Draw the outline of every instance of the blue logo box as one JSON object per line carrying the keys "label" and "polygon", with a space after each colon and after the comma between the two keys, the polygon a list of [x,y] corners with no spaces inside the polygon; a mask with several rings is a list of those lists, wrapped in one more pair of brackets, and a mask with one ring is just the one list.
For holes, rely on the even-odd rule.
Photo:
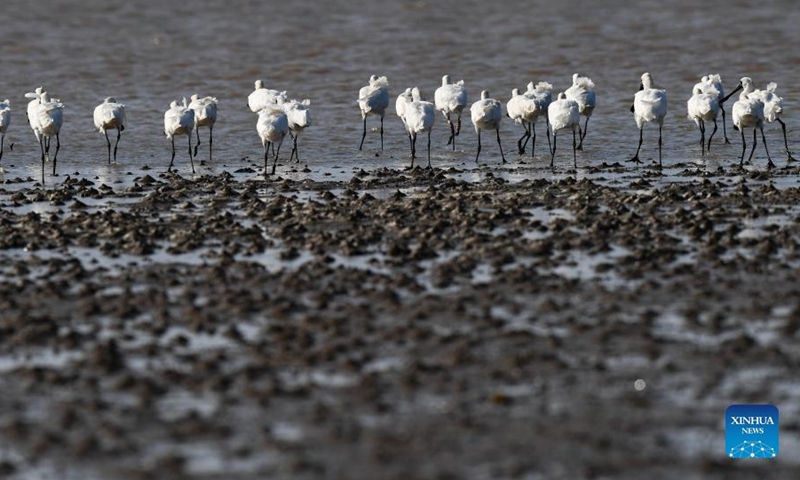
{"label": "blue logo box", "polygon": [[763,405],[732,405],[727,408],[725,413],[726,431],[726,453],[729,458],[777,458],[779,451],[779,410],[773,405],[765,404]]}

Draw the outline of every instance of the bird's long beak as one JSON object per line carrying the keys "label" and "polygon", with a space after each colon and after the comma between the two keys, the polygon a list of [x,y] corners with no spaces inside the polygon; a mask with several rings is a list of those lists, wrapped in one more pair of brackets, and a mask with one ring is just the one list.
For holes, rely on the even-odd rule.
{"label": "bird's long beak", "polygon": [[743,89],[743,84],[742,86],[741,81],[738,86],[726,96],[717,103],[722,104],[732,96],[739,91]]}

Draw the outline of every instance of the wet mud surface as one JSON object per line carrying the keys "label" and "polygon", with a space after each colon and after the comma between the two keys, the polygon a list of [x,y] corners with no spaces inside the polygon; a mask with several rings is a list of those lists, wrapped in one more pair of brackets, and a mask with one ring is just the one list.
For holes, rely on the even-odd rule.
{"label": "wet mud surface", "polygon": [[[731,169],[708,173],[689,165],[676,167],[672,183],[658,169],[604,165],[592,169],[592,177],[507,181],[503,169],[359,170],[343,180],[262,179],[253,169],[189,178],[145,169],[124,186],[84,178],[61,177],[55,186],[42,187],[23,179],[8,179],[0,188],[0,441],[0,475],[9,478],[163,479],[169,478],[234,479],[276,478],[431,479],[756,478],[791,478],[799,458],[788,453],[775,462],[742,464],[724,459],[723,412],[730,403],[773,403],[781,407],[781,451],[799,447],[797,385],[800,265],[800,188],[775,184],[794,182],[795,168],[768,173]],[[481,181],[464,181],[465,174],[478,175]]]}

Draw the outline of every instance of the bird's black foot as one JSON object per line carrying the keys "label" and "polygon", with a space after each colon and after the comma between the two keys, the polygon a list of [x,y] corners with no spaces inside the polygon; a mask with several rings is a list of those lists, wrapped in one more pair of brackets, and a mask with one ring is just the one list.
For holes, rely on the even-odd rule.
{"label": "bird's black foot", "polygon": [[640,164],[643,162],[639,159],[638,155],[635,155],[635,156],[628,160],[626,161],[630,163]]}
{"label": "bird's black foot", "polygon": [[792,155],[791,153],[788,153],[787,160],[787,165],[791,163],[796,161],[796,160]]}
{"label": "bird's black foot", "polygon": [[525,154],[526,150],[523,148],[519,148],[518,150],[518,154],[521,155]]}
{"label": "bird's black foot", "polygon": [[196,145],[193,150],[193,157],[197,157],[198,153],[198,148]]}
{"label": "bird's black foot", "polygon": [[726,137],[724,139],[724,143],[727,144],[731,144],[730,140]]}
{"label": "bird's black foot", "polygon": [[770,170],[776,167],[777,166],[773,163],[771,159],[768,159],[767,169]]}
{"label": "bird's black foot", "polygon": [[576,150],[578,150],[582,151],[583,149],[582,145],[578,145],[576,148]]}

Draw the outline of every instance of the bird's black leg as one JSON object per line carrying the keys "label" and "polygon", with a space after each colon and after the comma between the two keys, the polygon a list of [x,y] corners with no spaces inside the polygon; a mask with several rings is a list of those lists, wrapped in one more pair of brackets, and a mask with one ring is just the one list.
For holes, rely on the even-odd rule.
{"label": "bird's black leg", "polygon": [[42,183],[44,183],[45,179],[45,158],[44,137],[40,135],[39,139],[41,155],[41,167]]}
{"label": "bird's black leg", "polygon": [[662,126],[663,125],[659,124],[659,138],[658,142],[659,152],[659,166],[662,166]]}
{"label": "bird's black leg", "polygon": [[730,144],[731,143],[727,136],[726,127],[726,115],[725,110],[721,102],[720,104],[720,108],[722,116],[723,128],[724,143],[726,144]]}
{"label": "bird's black leg", "polygon": [[168,167],[168,172],[170,172],[174,162],[175,154],[175,150],[174,137],[175,136],[171,137],[171,146],[172,148],[171,161]]}
{"label": "bird's black leg", "polygon": [[781,124],[787,156],[787,163],[789,163],[795,161],[788,146],[788,143],[786,131],[786,126],[784,122],[779,118],[775,119]]}
{"label": "bird's black leg", "polygon": [[361,142],[359,147],[359,151],[361,151],[362,150],[367,131],[366,128],[366,115],[364,115],[363,118],[363,130]]}
{"label": "bird's black leg", "polygon": [[501,143],[499,128],[496,131],[497,140],[501,155],[502,161],[503,164],[507,163],[505,158],[504,155]]}
{"label": "bird's black leg", "polygon": [[433,129],[428,129],[427,149],[428,151],[428,169],[432,169],[431,162],[431,130]]}
{"label": "bird's black leg", "polygon": [[380,127],[381,147],[381,151],[385,150],[384,149],[384,141],[383,137],[384,133],[384,117],[385,116],[381,115],[380,123]]}
{"label": "bird's black leg", "polygon": [[742,140],[742,152],[740,162],[740,167],[743,167],[744,157],[746,150],[746,143],[745,136],[743,130],[743,128],[739,128],[741,134]]}
{"label": "bird's black leg", "polygon": [[553,132],[553,140],[551,154],[551,164],[550,162],[551,169],[554,165],[554,157],[556,152],[557,146],[557,132]]}
{"label": "bird's black leg", "polygon": [[478,141],[478,145],[476,157],[476,163],[478,163],[479,156],[481,152],[481,138],[480,129],[477,130]]}
{"label": "bird's black leg", "polygon": [[768,169],[770,169],[775,168],[775,164],[772,162],[770,154],[769,154],[767,142],[763,131],[763,126],[761,129],[760,127],[762,139],[765,149],[765,151],[768,157]]}
{"label": "bird's black leg", "polygon": [[192,169],[192,173],[195,173],[195,169],[193,161],[192,150],[191,134],[189,134],[188,136],[187,134],[188,146],[188,152],[190,159]]}
{"label": "bird's black leg", "polygon": [[108,163],[109,164],[111,164],[111,146],[110,141],[108,137],[107,130],[104,130],[105,136],[107,143]]}
{"label": "bird's black leg", "polygon": [[53,159],[53,175],[56,176],[57,162],[57,156],[60,149],[60,137],[59,133],[56,133],[56,148],[55,153]]}
{"label": "bird's black leg", "polygon": [[411,134],[411,164],[410,169],[413,169],[415,157],[416,157],[416,151],[415,149],[416,145],[417,133],[415,132]]}
{"label": "bird's black leg", "polygon": [[576,133],[574,129],[573,128],[572,134],[573,132],[573,152],[574,168],[577,168],[576,149],[577,151]]}
{"label": "bird's black leg", "polygon": [[459,113],[459,116],[457,120],[457,126],[455,134],[455,136],[458,136],[460,134],[461,124],[461,117]]}
{"label": "bird's black leg", "polygon": [[268,174],[267,175],[268,167],[268,161],[270,142],[266,142],[265,144],[264,142],[264,173],[265,179],[267,178]]}
{"label": "bird's black leg", "polygon": [[717,131],[718,129],[717,122],[715,118],[714,121],[714,127],[710,136],[708,140],[707,149],[707,150],[710,154],[710,149],[713,137]]}
{"label": "bird's black leg", "polygon": [[699,124],[699,128],[701,135],[701,142],[700,140],[701,148],[701,153],[703,157],[705,154],[705,130],[704,121],[700,119]]}
{"label": "bird's black leg", "polygon": [[450,136],[448,140],[447,145],[453,145],[453,150],[455,150],[454,137],[455,139],[455,127],[448,114],[444,114],[445,117],[448,125],[449,125],[450,129]]}
{"label": "bird's black leg", "polygon": [[213,124],[209,126],[209,162],[211,162],[213,157]]}
{"label": "bird's black leg", "polygon": [[196,138],[196,144],[194,148],[193,154],[191,153],[189,154],[196,157],[198,153],[198,149],[201,142],[200,141],[199,128],[195,128]]}
{"label": "bird's black leg", "polygon": [[535,155],[536,131],[535,133],[535,123],[530,123],[530,128],[532,141],[531,146],[532,144],[531,151],[531,157],[532,159]]}
{"label": "bird's black leg", "polygon": [[118,129],[118,133],[116,141],[114,147],[114,152],[113,150],[114,156],[113,154],[114,161],[116,164],[117,155],[117,151],[119,142],[121,138],[121,129]]}
{"label": "bird's black leg", "polygon": [[748,158],[748,163],[750,163],[753,157],[753,155],[757,145],[757,132],[755,128],[753,130],[754,134],[754,138],[752,148],[750,154]]}
{"label": "bird's black leg", "polygon": [[631,162],[639,164],[642,163],[639,157],[640,148],[641,148],[643,141],[643,128],[640,128],[640,136],[638,144],[636,154],[628,161]]}
{"label": "bird's black leg", "polygon": [[581,133],[580,138],[580,142],[577,148],[579,150],[583,150],[583,142],[586,135],[588,131],[588,126],[589,118],[591,118],[587,116],[585,122],[584,127]]}
{"label": "bird's black leg", "polygon": [[[276,171],[276,168],[279,155],[280,149],[282,145],[282,141],[281,144],[278,145],[277,150],[275,154],[273,162],[272,175],[274,175]],[[273,147],[274,149],[274,144]]]}

